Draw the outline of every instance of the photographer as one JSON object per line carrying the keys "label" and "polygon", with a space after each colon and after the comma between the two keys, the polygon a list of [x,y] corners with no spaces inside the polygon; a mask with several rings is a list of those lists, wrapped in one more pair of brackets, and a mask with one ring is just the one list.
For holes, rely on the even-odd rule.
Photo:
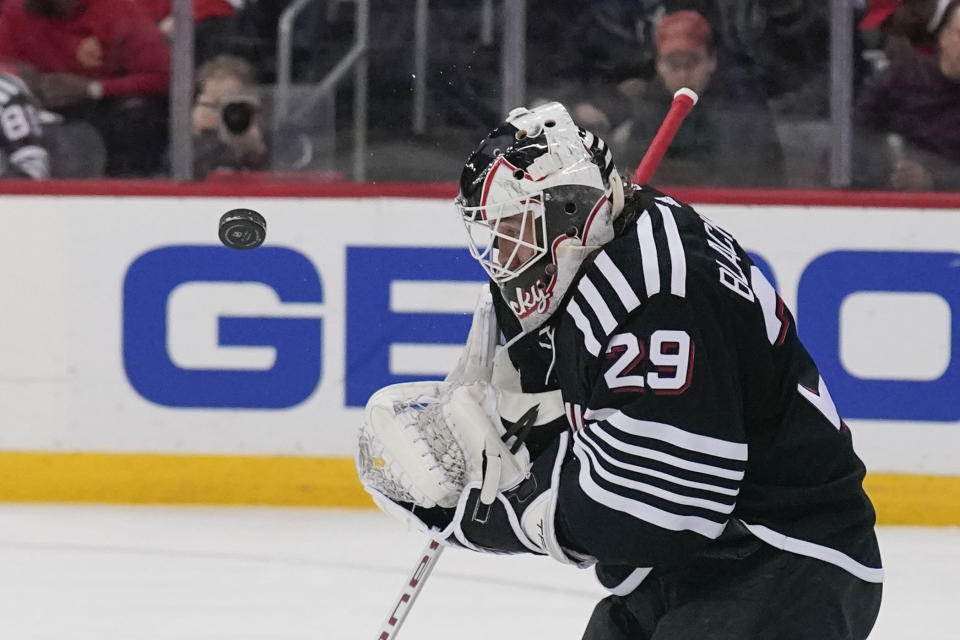
{"label": "photographer", "polygon": [[262,109],[252,65],[242,58],[229,55],[218,55],[203,64],[197,71],[198,91],[192,114],[192,128],[194,140],[194,164],[196,177],[202,179],[213,170],[258,170],[266,167],[268,156],[262,114]]}

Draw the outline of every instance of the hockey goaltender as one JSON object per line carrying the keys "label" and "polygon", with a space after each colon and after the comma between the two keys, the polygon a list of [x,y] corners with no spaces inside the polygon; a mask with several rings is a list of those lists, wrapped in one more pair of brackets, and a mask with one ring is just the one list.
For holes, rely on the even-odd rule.
{"label": "hockey goaltender", "polygon": [[576,126],[562,105],[553,102],[533,109],[517,109],[482,141],[464,166],[456,205],[467,229],[471,252],[489,274],[492,305],[505,342],[488,365],[486,305],[481,299],[463,357],[446,381],[392,385],[370,398],[361,428],[357,463],[362,482],[380,507],[443,542],[479,552],[541,554],[578,567],[592,567],[610,595],[597,604],[582,637],[586,640],[701,639],[853,640],[867,637],[879,612],[883,574],[874,528],[875,512],[861,485],[865,470],[813,360],[799,340],[792,315],[763,274],[730,234],[680,201],[648,187],[623,182],[603,141]]}

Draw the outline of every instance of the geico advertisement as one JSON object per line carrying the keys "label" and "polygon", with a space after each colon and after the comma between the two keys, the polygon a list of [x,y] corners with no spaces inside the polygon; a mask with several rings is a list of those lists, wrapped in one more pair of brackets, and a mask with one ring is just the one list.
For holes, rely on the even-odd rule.
{"label": "geico advertisement", "polygon": [[[6,278],[0,342],[0,392],[6,425],[0,432],[0,447],[7,449],[350,455],[360,409],[373,391],[393,382],[442,377],[457,357],[483,273],[464,248],[463,229],[449,201],[404,199],[284,199],[3,197],[0,217],[10,240],[0,259]],[[952,344],[960,344],[960,213],[937,211],[705,205],[697,209],[735,234],[796,314],[800,333],[816,360],[840,412],[852,425],[859,451],[874,470],[958,473],[960,464],[949,454],[960,442],[960,357],[953,358]],[[225,249],[216,239],[219,214],[238,205],[256,209],[268,219],[267,243],[256,250]]]}

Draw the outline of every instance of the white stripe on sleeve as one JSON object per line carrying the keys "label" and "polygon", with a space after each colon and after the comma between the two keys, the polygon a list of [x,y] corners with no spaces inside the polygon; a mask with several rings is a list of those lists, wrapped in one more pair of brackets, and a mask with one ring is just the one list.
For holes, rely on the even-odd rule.
{"label": "white stripe on sleeve", "polygon": [[644,212],[637,220],[637,231],[646,293],[647,297],[652,296],[660,291],[660,279],[658,255],[653,233],[651,218],[648,212]]}
{"label": "white stripe on sleeve", "polygon": [[701,490],[709,491],[730,496],[735,496],[739,495],[739,489],[725,487],[689,480],[663,472],[648,468],[623,462],[612,457],[597,444],[590,436],[589,430],[581,430],[575,435],[575,439],[579,439],[588,444],[591,449],[610,466],[618,467],[630,472],[639,473],[664,480],[679,485]]}
{"label": "white stripe on sleeve", "polygon": [[679,297],[685,297],[686,289],[686,258],[681,239],[672,210],[663,204],[657,203],[657,207],[661,212],[667,239],[671,264],[671,293]]}
{"label": "white stripe on sleeve", "polygon": [[589,498],[606,507],[629,515],[638,519],[672,531],[693,531],[711,539],[719,538],[725,527],[725,523],[719,523],[702,517],[674,514],[641,502],[623,497],[600,486],[594,481],[590,473],[589,460],[582,452],[582,448],[574,448],[575,453],[581,462],[578,481],[581,489]]}
{"label": "white stripe on sleeve", "polygon": [[691,461],[652,449],[623,442],[599,427],[596,423],[591,423],[587,425],[592,436],[599,438],[615,449],[629,455],[658,461],[678,468],[697,473],[711,475],[731,480],[740,481],[744,476],[744,472]]}
{"label": "white stripe on sleeve", "polygon": [[571,299],[567,305],[567,311],[573,318],[576,326],[584,336],[584,343],[586,350],[595,357],[599,355],[601,349],[601,345],[594,335],[592,329],[588,320],[578,305],[575,300]]}
{"label": "white stripe on sleeve", "polygon": [[610,335],[616,327],[617,323],[603,298],[591,280],[587,276],[583,276],[579,282],[578,289],[584,297],[589,305],[596,315],[606,336]]}
{"label": "white stripe on sleeve", "polygon": [[579,442],[575,442],[574,448],[582,462],[586,462],[596,474],[606,481],[637,493],[653,496],[680,505],[684,505],[724,514],[732,513],[735,504],[726,504],[705,499],[676,493],[653,485],[622,477],[611,472],[601,465],[594,452],[588,447]]}
{"label": "white stripe on sleeve", "polygon": [[624,307],[628,313],[640,306],[640,301],[623,274],[614,264],[610,257],[605,251],[601,251],[597,256],[595,260],[595,264],[601,273],[615,291]]}
{"label": "white stripe on sleeve", "polygon": [[[748,457],[748,446],[745,444],[697,434],[666,424],[632,418],[619,411],[612,414],[605,414],[604,420],[619,430],[632,435],[659,440],[688,450],[738,461],[746,461]],[[588,410],[585,417],[589,420],[594,419],[594,414],[592,410]]]}

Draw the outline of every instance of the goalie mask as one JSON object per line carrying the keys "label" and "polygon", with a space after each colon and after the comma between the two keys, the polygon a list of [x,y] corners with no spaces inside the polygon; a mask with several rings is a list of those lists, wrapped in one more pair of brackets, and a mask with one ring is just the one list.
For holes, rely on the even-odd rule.
{"label": "goalie mask", "polygon": [[623,189],[608,148],[599,138],[577,127],[561,103],[552,102],[532,109],[513,109],[504,123],[491,132],[469,158],[460,177],[460,189],[456,203],[468,232],[471,255],[480,262],[519,321],[524,335],[542,325],[556,309],[585,259],[614,237],[613,220],[623,207]]}

